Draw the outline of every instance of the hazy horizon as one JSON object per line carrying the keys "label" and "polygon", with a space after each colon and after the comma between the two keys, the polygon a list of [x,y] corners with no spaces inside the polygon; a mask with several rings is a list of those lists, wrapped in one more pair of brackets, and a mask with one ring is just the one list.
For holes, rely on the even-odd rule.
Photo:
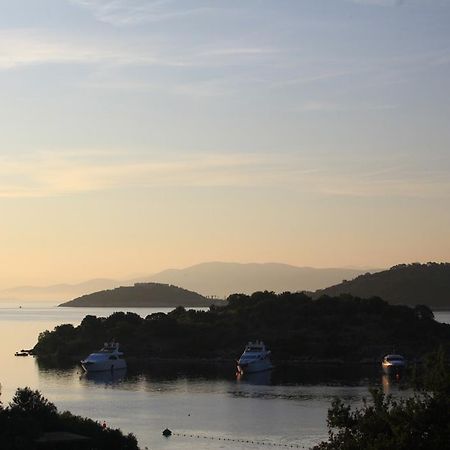
{"label": "hazy horizon", "polygon": [[101,276],[88,278],[68,280],[64,279],[54,280],[48,283],[40,284],[35,284],[26,282],[13,285],[0,285],[0,291],[23,287],[48,287],[60,285],[76,285],[92,281],[101,280],[108,280],[120,282],[129,282],[135,280],[143,280],[167,271],[182,271],[194,267],[211,264],[250,265],[286,265],[294,268],[307,269],[336,269],[362,271],[374,271],[383,270],[389,268],[371,267],[362,266],[360,267],[349,266],[335,267],[325,267],[299,266],[276,261],[258,262],[216,261],[205,261],[200,263],[183,267],[167,267],[157,272],[151,273],[145,272],[123,275],[115,278],[113,277],[105,277]]}
{"label": "hazy horizon", "polygon": [[150,275],[171,267],[182,268],[206,261],[276,262],[309,267],[389,267],[402,262],[450,261],[450,101],[450,3],[442,0],[285,0],[278,2],[263,0],[212,2],[204,0],[22,0],[14,2],[0,0],[0,81],[2,88],[0,150],[0,206],[1,220],[0,287],[73,283],[96,278],[124,279],[144,272]]}

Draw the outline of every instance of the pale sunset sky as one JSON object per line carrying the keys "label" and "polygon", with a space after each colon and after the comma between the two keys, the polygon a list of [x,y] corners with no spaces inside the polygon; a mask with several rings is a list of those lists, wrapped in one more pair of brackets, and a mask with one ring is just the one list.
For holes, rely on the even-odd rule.
{"label": "pale sunset sky", "polygon": [[208,261],[277,262],[316,267],[385,267],[403,262],[450,261],[450,0],[0,0],[0,286],[76,282],[97,277],[125,278]]}

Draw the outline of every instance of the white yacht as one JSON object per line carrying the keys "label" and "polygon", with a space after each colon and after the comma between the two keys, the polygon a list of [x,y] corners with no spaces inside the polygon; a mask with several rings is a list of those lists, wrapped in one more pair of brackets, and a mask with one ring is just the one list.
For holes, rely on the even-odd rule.
{"label": "white yacht", "polygon": [[266,348],[265,344],[261,341],[254,342],[249,342],[245,348],[243,353],[237,362],[237,369],[240,374],[252,373],[265,371],[270,370],[273,368],[270,357],[271,352]]}
{"label": "white yacht", "polygon": [[105,343],[102,349],[95,353],[91,353],[88,357],[81,361],[81,365],[86,372],[105,371],[112,371],[126,368],[126,362],[123,358],[123,353],[119,351],[119,344],[114,342],[109,343]]}
{"label": "white yacht", "polygon": [[383,358],[382,363],[382,368],[385,374],[392,374],[397,373],[405,369],[406,365],[406,359],[402,355],[394,354],[388,354]]}

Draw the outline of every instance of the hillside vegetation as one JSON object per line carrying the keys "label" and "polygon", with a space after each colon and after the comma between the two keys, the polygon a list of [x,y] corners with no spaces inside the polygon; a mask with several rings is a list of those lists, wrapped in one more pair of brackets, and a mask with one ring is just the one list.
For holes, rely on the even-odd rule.
{"label": "hillside vegetation", "polygon": [[364,298],[376,296],[380,297],[392,304],[399,304],[410,305],[423,304],[433,308],[450,309],[450,263],[431,263],[423,264],[416,263],[398,265],[387,270],[371,274],[369,273],[361,275],[350,281],[345,281],[339,284],[315,292],[315,298],[323,295],[336,296],[343,294],[349,294]]}
{"label": "hillside vegetation", "polygon": [[[108,450],[139,450],[135,436],[131,434],[125,435],[119,430],[103,427],[99,422],[83,417],[74,415],[67,411],[59,412],[55,405],[42,396],[39,391],[34,391],[27,387],[17,390],[11,402],[6,406],[0,405],[0,449],[5,450],[34,450],[38,448],[76,450],[85,449]],[[85,438],[87,442],[55,443],[50,442],[38,444],[39,439],[43,438],[46,433],[56,433],[74,433]]]}
{"label": "hillside vegetation", "polygon": [[157,283],[137,283],[133,286],[121,287],[110,290],[105,290],[85,295],[68,302],[58,305],[65,307],[169,307],[175,307],[179,306],[194,307],[202,307],[209,306],[212,302],[195,292],[190,291],[175,286]]}
{"label": "hillside vegetation", "polygon": [[409,358],[419,357],[441,345],[450,346],[450,326],[434,321],[432,312],[426,307],[393,306],[378,298],[365,300],[348,296],[334,298],[324,297],[314,300],[302,293],[284,293],[279,295],[269,292],[258,292],[251,295],[237,294],[230,296],[223,307],[211,306],[209,311],[187,310],[180,307],[167,314],[157,313],[143,318],[133,313],[115,313],[106,318],[86,316],[79,326],[65,325],[57,326],[54,330],[41,333],[34,350],[39,357],[67,357],[77,360],[101,346],[103,342],[115,338],[121,345],[127,356],[135,356],[142,360],[153,357],[172,358],[236,359],[249,339],[262,339],[270,346],[275,360],[344,360],[349,361],[378,360],[385,354],[394,350],[404,354]]}

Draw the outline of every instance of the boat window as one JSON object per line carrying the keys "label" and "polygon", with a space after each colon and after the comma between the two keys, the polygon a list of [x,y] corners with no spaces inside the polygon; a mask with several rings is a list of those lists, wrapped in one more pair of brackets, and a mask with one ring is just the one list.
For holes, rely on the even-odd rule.
{"label": "boat window", "polygon": [[391,356],[387,356],[385,359],[390,362],[391,361],[404,361],[404,358],[401,356],[397,355],[393,355]]}
{"label": "boat window", "polygon": [[246,351],[249,352],[259,352],[263,350],[259,347],[247,347]]}
{"label": "boat window", "polygon": [[115,356],[110,356],[109,359],[111,360],[115,360],[118,358]]}

